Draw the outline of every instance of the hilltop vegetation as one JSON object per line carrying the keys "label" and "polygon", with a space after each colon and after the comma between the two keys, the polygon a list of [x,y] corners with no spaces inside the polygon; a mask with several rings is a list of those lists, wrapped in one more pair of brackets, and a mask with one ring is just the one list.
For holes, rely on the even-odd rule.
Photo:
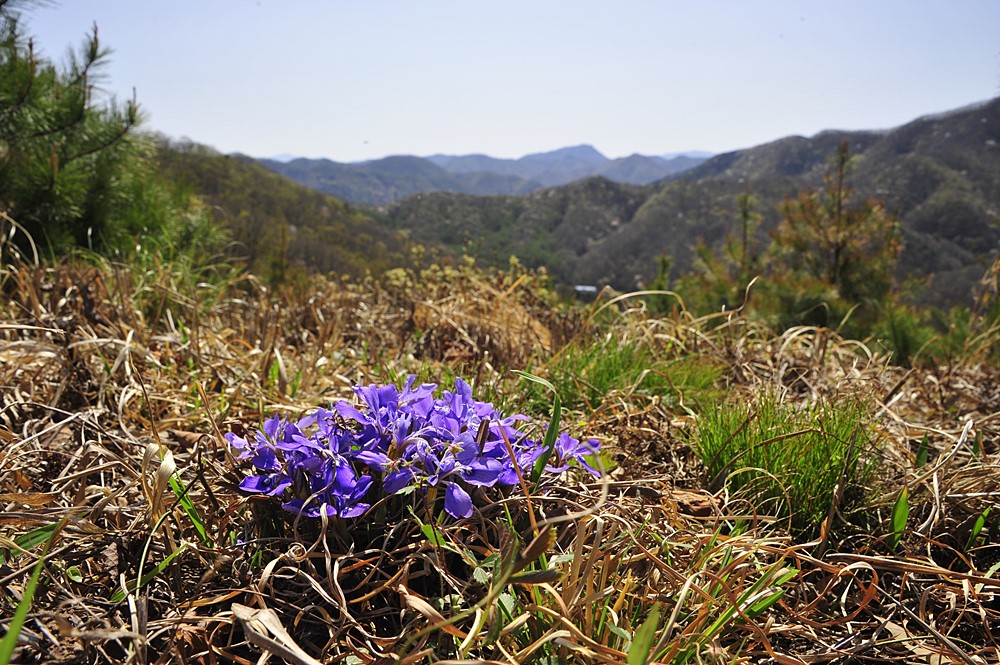
{"label": "hilltop vegetation", "polygon": [[0,62],[5,73],[0,83],[0,228],[11,241],[9,248],[28,258],[57,256],[80,247],[121,258],[162,253],[170,258],[183,256],[198,264],[222,255],[239,262],[274,284],[315,270],[358,277],[406,264],[408,253],[405,240],[339,200],[321,194],[273,174],[251,160],[220,155],[208,148],[190,143],[177,143],[139,131],[143,116],[135,99],[122,105],[97,93],[91,83],[107,62],[108,53],[93,31],[64,72],[35,54],[5,3],[0,41]]}
{"label": "hilltop vegetation", "polygon": [[135,99],[121,104],[96,92],[92,83],[107,63],[108,50],[100,44],[95,28],[63,71],[38,56],[5,3],[0,4],[0,141],[0,224],[4,237],[14,241],[10,248],[32,257],[58,255],[74,247],[87,247],[110,253],[126,251],[140,233],[155,237],[165,245],[173,243],[180,229],[192,222],[184,197],[157,177],[151,166],[152,143],[134,130],[143,119]]}
{"label": "hilltop vegetation", "polygon": [[560,188],[546,190],[522,197],[490,197],[460,196],[443,193],[422,194],[411,197],[392,207],[384,219],[387,225],[409,232],[415,240],[445,247],[456,254],[467,253],[492,266],[504,265],[512,254],[531,267],[545,266],[559,283],[573,283],[576,273],[572,270],[593,242],[615,231],[615,220],[630,220],[644,199],[645,190],[641,187],[616,184],[601,178],[593,178]]}

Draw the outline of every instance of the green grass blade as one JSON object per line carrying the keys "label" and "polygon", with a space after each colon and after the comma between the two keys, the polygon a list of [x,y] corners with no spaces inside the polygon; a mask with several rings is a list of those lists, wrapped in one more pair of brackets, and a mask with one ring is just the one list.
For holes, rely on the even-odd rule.
{"label": "green grass blade", "polygon": [[896,549],[901,539],[907,524],[909,513],[908,489],[903,486],[893,508],[891,523],[892,527],[892,532],[889,543],[891,549]]}
{"label": "green grass blade", "polygon": [[7,665],[10,661],[21,630],[31,606],[34,594],[37,588],[44,561],[44,555],[38,561],[34,567],[31,577],[25,587],[23,595],[14,613],[7,631],[0,643],[0,665]]}
{"label": "green grass blade", "polygon": [[521,371],[515,370],[514,373],[523,378],[539,384],[551,391],[553,395],[553,402],[551,418],[543,440],[543,451],[541,455],[536,461],[531,474],[531,482],[536,485],[553,453],[558,434],[561,415],[561,399],[555,387],[548,381],[540,377]]}
{"label": "green grass blade", "polygon": [[[142,576],[139,581],[138,585],[133,582],[127,585],[127,589],[129,593],[135,592],[139,588],[146,585],[167,568],[176,557],[183,552],[187,545],[183,545],[166,557],[163,561]],[[111,601],[115,603],[124,600],[126,593],[124,590],[119,590],[112,596]]]}
{"label": "green grass blade", "polygon": [[991,511],[991,507],[987,507],[977,518],[974,523],[970,536],[966,544],[966,550],[971,549],[976,543],[976,542],[984,528],[987,520]]}
{"label": "green grass blade", "polygon": [[659,627],[659,605],[654,605],[646,619],[636,632],[627,653],[627,665],[646,665],[652,656],[651,652],[656,634]]}
{"label": "green grass blade", "polygon": [[212,541],[208,534],[207,530],[198,510],[179,478],[174,473],[169,480],[169,484],[183,509],[191,521],[202,542],[208,547],[212,547]]}
{"label": "green grass blade", "polygon": [[921,440],[915,455],[915,459],[914,464],[917,469],[923,466],[927,463],[929,455],[929,438],[926,433]]}
{"label": "green grass blade", "polygon": [[614,635],[620,639],[623,647],[619,648],[627,653],[631,647],[632,641],[632,635],[622,628],[612,623],[608,623],[606,628]]}
{"label": "green grass blade", "polygon": [[[783,594],[781,587],[796,576],[800,572],[798,569],[781,567],[781,562],[772,565],[746,590],[738,597],[736,605],[729,604],[708,629],[703,632],[702,639],[709,640],[722,631],[726,626],[737,614],[737,608],[743,608],[749,603],[749,608],[759,606],[758,614],[778,600]],[[775,591],[761,598],[750,601],[766,591],[770,587],[777,587]]]}
{"label": "green grass blade", "polygon": [[[45,527],[49,532],[45,547],[41,556],[34,567],[31,577],[26,585],[21,599],[16,608],[6,633],[0,641],[0,665],[8,665],[18,641],[21,630],[25,622],[36,592],[44,562],[54,543],[59,533],[69,520],[68,515],[59,522]],[[41,530],[36,529],[33,533]]]}
{"label": "green grass blade", "polygon": [[15,538],[14,542],[20,550],[0,550],[0,565],[3,565],[17,557],[22,555],[25,551],[30,551],[39,545],[48,541],[59,527],[59,523],[56,522],[47,524]]}
{"label": "green grass blade", "polygon": [[772,593],[755,601],[744,611],[749,619],[755,619],[762,614],[775,603],[783,597],[784,593],[784,589],[778,589]]}

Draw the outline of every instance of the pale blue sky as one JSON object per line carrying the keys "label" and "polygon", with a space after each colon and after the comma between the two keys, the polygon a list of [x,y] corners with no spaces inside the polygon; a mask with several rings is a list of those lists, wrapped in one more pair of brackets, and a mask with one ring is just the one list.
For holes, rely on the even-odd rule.
{"label": "pale blue sky", "polygon": [[752,146],[792,134],[810,135],[827,128],[873,129],[897,126],[924,114],[952,109],[1000,95],[1000,0],[679,1],[577,1],[180,0],[65,0],[27,11],[28,28],[46,54],[60,60],[96,21],[104,44],[114,49],[107,89],[124,98],[135,88],[151,129],[208,144],[221,151],[267,156],[283,153],[350,161],[395,154],[484,153],[506,158],[588,142],[611,157],[693,150],[723,151]]}

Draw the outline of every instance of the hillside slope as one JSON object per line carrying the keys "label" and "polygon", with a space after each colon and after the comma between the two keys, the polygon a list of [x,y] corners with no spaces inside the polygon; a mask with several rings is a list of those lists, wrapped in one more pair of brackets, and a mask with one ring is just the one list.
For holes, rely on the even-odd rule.
{"label": "hillside slope", "polygon": [[250,158],[223,155],[199,144],[162,140],[157,156],[161,171],[170,178],[182,183],[200,197],[219,222],[228,229],[235,243],[233,254],[245,258],[256,274],[273,278],[296,264],[323,272],[363,276],[368,269],[376,273],[406,263],[408,255],[405,240],[369,216],[330,196],[320,193],[267,170]]}
{"label": "hillside slope", "polygon": [[455,253],[466,252],[492,265],[503,266],[512,254],[530,266],[546,265],[560,282],[573,282],[577,263],[592,250],[592,244],[614,233],[621,224],[629,221],[655,188],[618,184],[602,178],[590,178],[567,186],[540,191],[525,196],[479,197],[438,192],[413,196],[389,208],[385,220],[394,228],[407,230],[415,240],[445,247]]}
{"label": "hillside slope", "polygon": [[893,130],[881,132],[826,131],[810,138],[791,137],[760,146],[717,156],[667,182],[641,187],[622,185],[601,178],[516,197],[495,197],[478,200],[446,194],[421,195],[389,207],[387,218],[394,227],[411,231],[416,240],[441,241],[455,248],[466,245],[487,261],[501,261],[513,253],[530,265],[548,264],[557,280],[566,283],[608,284],[625,291],[640,287],[655,277],[659,255],[672,255],[677,273],[693,266],[692,248],[698,239],[717,245],[738,220],[737,196],[748,187],[759,201],[755,210],[764,216],[758,230],[761,244],[780,219],[776,207],[785,198],[821,184],[840,141],[849,141],[854,162],[850,182],[857,198],[877,197],[901,217],[905,244],[899,274],[926,279],[928,300],[943,305],[966,302],[988,259],[1000,246],[1000,98],[973,107],[919,119]]}
{"label": "hillside slope", "polygon": [[945,113],[919,118],[901,127],[885,132],[824,132],[809,139],[793,137],[748,150],[718,156],[682,175],[685,180],[758,183],[795,175],[804,185],[818,186],[839,141],[848,140],[855,160],[851,180],[857,196],[883,200],[903,221],[904,251],[900,261],[903,274],[925,276],[940,301],[958,301],[967,298],[970,285],[983,273],[984,258],[1000,249],[1000,98]]}

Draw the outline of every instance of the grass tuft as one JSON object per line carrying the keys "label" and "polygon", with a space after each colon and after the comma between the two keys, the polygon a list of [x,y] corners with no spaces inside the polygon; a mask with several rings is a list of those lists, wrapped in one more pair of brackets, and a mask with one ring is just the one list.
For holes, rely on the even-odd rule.
{"label": "grass tuft", "polygon": [[875,470],[869,462],[877,451],[878,436],[869,426],[873,408],[861,401],[848,398],[832,405],[822,402],[812,405],[788,404],[769,393],[763,393],[748,405],[744,402],[728,402],[701,414],[692,444],[706,468],[710,487],[727,490],[733,500],[744,501],[757,514],[788,520],[794,533],[807,537],[816,536],[838,495],[848,497],[839,504],[840,511],[849,511],[862,503]]}

